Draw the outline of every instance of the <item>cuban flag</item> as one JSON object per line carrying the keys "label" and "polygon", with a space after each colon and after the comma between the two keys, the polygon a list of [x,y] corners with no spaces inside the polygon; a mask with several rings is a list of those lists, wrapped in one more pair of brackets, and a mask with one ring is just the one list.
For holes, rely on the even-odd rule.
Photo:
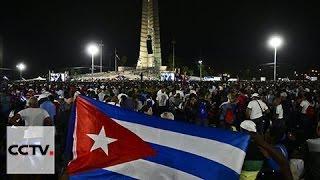
{"label": "cuban flag", "polygon": [[242,133],[231,132],[215,128],[207,128],[146,115],[103,103],[83,96],[78,96],[72,112],[69,126],[68,137],[69,147],[73,155],[72,159],[69,163],[67,169],[71,179],[143,179],[151,180],[166,179],[192,180],[197,179],[239,179],[240,174],[249,140],[249,135]]}

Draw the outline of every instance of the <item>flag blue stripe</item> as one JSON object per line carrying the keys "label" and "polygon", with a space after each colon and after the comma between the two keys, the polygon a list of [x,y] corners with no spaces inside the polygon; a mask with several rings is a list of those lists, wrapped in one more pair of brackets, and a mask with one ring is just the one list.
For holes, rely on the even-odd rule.
{"label": "flag blue stripe", "polygon": [[66,142],[65,147],[64,153],[67,159],[73,158],[70,156],[72,155],[73,141],[73,136],[75,124],[76,107],[76,103],[74,103],[72,107],[70,116],[68,126]]}
{"label": "flag blue stripe", "polygon": [[132,178],[121,174],[103,169],[95,169],[97,170],[93,170],[80,173],[73,175],[68,178],[71,180],[107,180],[105,179],[112,180],[135,180],[135,178]]}
{"label": "flag blue stripe", "polygon": [[[214,161],[189,153],[159,145],[150,143],[153,148],[156,152],[156,156],[151,157],[144,159],[146,160],[167,166],[193,175],[199,177],[203,179],[213,179],[211,180],[220,179],[239,179],[239,174],[227,167]],[[211,151],[214,153],[214,150]]]}
{"label": "flag blue stripe", "polygon": [[224,130],[216,128],[208,128],[197,126],[190,124],[176,121],[166,120],[153,116],[144,115],[144,114],[128,110],[111,105],[106,105],[105,103],[97,101],[87,97],[81,96],[86,100],[90,102],[94,106],[95,106],[101,111],[109,116],[109,117],[124,121],[135,123],[152,127],[166,130],[205,138],[210,139],[229,144],[242,150],[246,152],[247,144],[248,146],[249,135],[244,133],[234,132]]}

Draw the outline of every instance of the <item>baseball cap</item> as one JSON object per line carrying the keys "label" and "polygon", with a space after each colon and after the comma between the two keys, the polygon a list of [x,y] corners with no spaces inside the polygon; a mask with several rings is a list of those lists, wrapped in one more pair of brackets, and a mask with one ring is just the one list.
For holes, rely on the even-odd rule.
{"label": "baseball cap", "polygon": [[254,93],[254,95],[253,93],[251,97],[260,97],[258,93]]}

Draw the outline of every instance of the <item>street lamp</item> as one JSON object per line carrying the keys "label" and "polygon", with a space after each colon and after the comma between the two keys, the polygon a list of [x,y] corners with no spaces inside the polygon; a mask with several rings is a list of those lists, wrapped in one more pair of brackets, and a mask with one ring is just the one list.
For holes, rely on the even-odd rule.
{"label": "street lamp", "polygon": [[20,74],[20,79],[22,79],[22,70],[23,72],[26,68],[26,65],[23,63],[19,63],[17,66],[16,64],[16,68],[19,70]]}
{"label": "street lamp", "polygon": [[173,54],[172,59],[172,68],[175,74],[175,46],[176,42],[174,40],[170,43],[172,43],[172,49],[173,47],[172,52],[172,56]]}
{"label": "street lamp", "polygon": [[91,73],[93,77],[94,69],[94,57],[98,52],[99,50],[97,45],[95,44],[89,44],[87,48],[88,53],[91,55],[92,61]]}
{"label": "street lamp", "polygon": [[199,63],[200,77],[200,82],[202,79],[202,60],[199,60],[198,63]]}
{"label": "street lamp", "polygon": [[269,40],[268,43],[270,47],[274,48],[274,81],[276,81],[276,71],[278,70],[276,70],[277,56],[276,58],[277,54],[277,48],[281,46],[283,42],[282,38],[280,36],[274,35],[276,36],[272,36]]}

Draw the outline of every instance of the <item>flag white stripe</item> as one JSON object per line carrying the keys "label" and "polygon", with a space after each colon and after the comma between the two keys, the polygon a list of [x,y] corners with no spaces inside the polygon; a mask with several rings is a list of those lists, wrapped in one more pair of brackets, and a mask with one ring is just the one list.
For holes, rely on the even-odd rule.
{"label": "flag white stripe", "polygon": [[[77,160],[77,148],[76,150],[77,144],[77,123],[78,125],[77,116],[78,118],[77,113],[77,112],[75,109],[75,123],[73,135],[73,140],[74,138],[73,143],[72,150],[73,154],[73,158],[72,160],[73,162],[76,158]],[[71,162],[70,160],[69,165]]]}
{"label": "flag white stripe", "polygon": [[197,155],[211,160],[221,164],[231,169],[240,174],[245,155],[246,153],[242,150],[229,144],[209,139],[179,133],[161,129],[156,128],[134,123],[113,119],[119,124],[130,130],[144,140],[144,141],[168,147],[176,149]]}
{"label": "flag white stripe", "polygon": [[159,164],[141,159],[133,161],[132,161],[105,168],[103,169],[110,171],[125,175],[134,178],[139,179],[166,180],[170,180],[174,179],[179,180],[195,180],[200,179],[200,178],[191,174],[169,167]]}

